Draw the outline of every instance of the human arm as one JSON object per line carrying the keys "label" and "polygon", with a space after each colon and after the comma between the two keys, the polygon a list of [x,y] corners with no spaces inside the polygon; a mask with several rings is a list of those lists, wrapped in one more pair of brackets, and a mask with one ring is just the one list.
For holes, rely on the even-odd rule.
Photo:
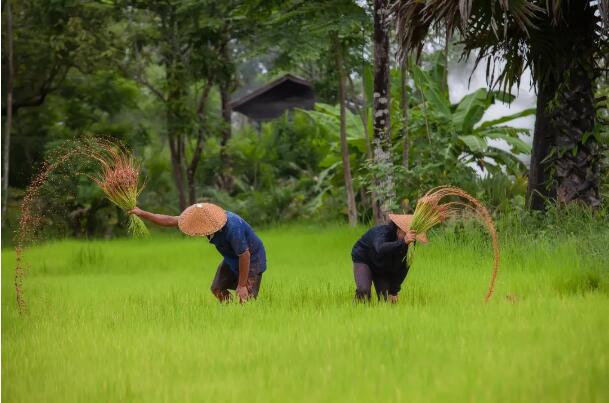
{"label": "human arm", "polygon": [[373,241],[374,247],[377,253],[382,254],[394,253],[399,252],[405,253],[407,250],[406,246],[416,241],[416,233],[411,230],[406,232],[399,231],[398,237],[396,241],[387,241],[387,238],[393,235],[385,233],[377,235]]}
{"label": "human arm", "polygon": [[249,273],[250,261],[251,254],[247,248],[243,253],[239,255],[239,269],[238,284],[236,290],[236,292],[241,302],[243,302],[249,298],[249,291],[247,287],[247,282]]}
{"label": "human arm", "polygon": [[406,245],[403,240],[389,241],[384,240],[386,239],[380,238],[376,238],[373,243],[375,251],[379,254],[387,254],[399,252],[403,251],[405,253],[406,249]]}
{"label": "human arm", "polygon": [[133,214],[141,218],[151,222],[157,225],[165,227],[178,227],[178,216],[172,216],[152,213],[141,209],[136,207],[128,212],[129,214]]}
{"label": "human arm", "polygon": [[234,254],[238,256],[239,266],[238,280],[236,289],[236,293],[241,303],[245,301],[249,298],[249,291],[247,287],[250,266],[251,254],[243,226],[242,220],[236,220],[227,222],[227,233],[226,235]]}

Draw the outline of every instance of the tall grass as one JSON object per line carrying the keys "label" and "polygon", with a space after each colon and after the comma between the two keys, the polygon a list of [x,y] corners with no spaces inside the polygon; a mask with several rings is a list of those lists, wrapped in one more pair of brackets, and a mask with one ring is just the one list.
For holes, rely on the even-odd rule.
{"label": "tall grass", "polygon": [[[286,226],[259,232],[268,250],[269,269],[264,276],[259,300],[250,304],[219,305],[208,289],[220,257],[207,241],[174,235],[131,240],[50,243],[30,250],[31,272],[25,281],[30,303],[27,315],[18,316],[11,281],[14,253],[2,251],[2,399],[11,402],[130,401],[233,401],[274,402],[346,401],[507,402],[608,401],[609,342],[604,331],[609,325],[609,273],[597,263],[609,256],[602,234],[582,233],[557,239],[547,235],[520,240],[522,233],[506,233],[502,240],[503,273],[498,282],[494,299],[482,305],[479,291],[486,288],[489,240],[482,231],[457,222],[431,232],[432,242],[417,253],[417,265],[410,270],[397,305],[352,303],[354,290],[349,249],[365,229],[330,226],[315,231],[303,226]],[[601,254],[593,258],[583,251],[582,245]]]}

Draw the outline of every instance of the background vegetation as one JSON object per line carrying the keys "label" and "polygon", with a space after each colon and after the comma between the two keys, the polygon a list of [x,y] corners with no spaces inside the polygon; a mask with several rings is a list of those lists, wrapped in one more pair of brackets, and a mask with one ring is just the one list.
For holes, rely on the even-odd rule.
{"label": "background vegetation", "polygon": [[[456,32],[451,37],[440,23],[428,29],[421,56],[398,59],[398,44],[407,52],[407,45],[394,39],[394,33],[401,33],[399,22],[382,25],[389,43],[386,63],[387,127],[376,118],[380,109],[375,94],[380,79],[374,15],[399,11],[388,2],[355,2],[344,0],[311,2],[283,1],[169,1],[157,4],[135,1],[44,1],[3,2],[3,84],[3,98],[12,94],[10,126],[7,106],[3,105],[4,185],[8,185],[2,231],[4,242],[10,242],[22,193],[46,154],[67,139],[103,135],[125,142],[142,159],[147,185],[139,204],[146,209],[177,215],[186,204],[199,200],[213,200],[241,214],[254,225],[300,220],[379,221],[379,202],[384,209],[411,211],[418,195],[432,186],[448,183],[462,187],[484,200],[496,212],[525,208],[531,139],[529,130],[510,126],[510,120],[536,113],[533,108],[486,122],[481,119],[490,105],[513,101],[512,87],[476,88],[455,103],[450,103],[446,69],[464,51],[473,52],[470,35]],[[124,218],[87,179],[56,179],[43,201],[47,222],[75,237],[112,237],[124,233]],[[257,128],[248,124],[230,124],[229,100],[286,72],[301,75],[315,85],[317,104],[315,111],[294,111]],[[600,75],[594,80],[596,123],[593,133],[579,132],[589,141],[594,141],[598,157],[588,168],[598,173],[600,193],[607,192],[607,75]],[[601,70],[606,64],[601,56],[593,61]],[[345,119],[344,149],[340,116]]]}

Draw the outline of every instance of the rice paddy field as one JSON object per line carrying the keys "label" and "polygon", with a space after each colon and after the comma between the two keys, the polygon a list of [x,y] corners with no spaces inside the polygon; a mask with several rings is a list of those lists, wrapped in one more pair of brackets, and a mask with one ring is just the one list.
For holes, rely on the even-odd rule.
{"label": "rice paddy field", "polygon": [[144,240],[61,241],[40,245],[26,254],[31,266],[24,283],[28,312],[23,316],[17,314],[13,284],[15,252],[2,249],[2,400],[8,402],[202,402],[211,401],[276,402],[399,401],[422,402],[609,402],[609,232],[591,238],[548,234],[531,238],[501,232],[502,266],[495,294],[487,305],[483,301],[493,260],[489,241],[476,232],[466,235],[451,231],[432,233],[431,244],[419,247],[397,304],[354,305],[350,249],[365,229],[330,225],[323,228],[301,225],[265,229],[259,233],[267,247],[269,267],[263,279],[260,298],[254,303],[219,305],[208,290],[220,257],[206,240],[159,234]]}

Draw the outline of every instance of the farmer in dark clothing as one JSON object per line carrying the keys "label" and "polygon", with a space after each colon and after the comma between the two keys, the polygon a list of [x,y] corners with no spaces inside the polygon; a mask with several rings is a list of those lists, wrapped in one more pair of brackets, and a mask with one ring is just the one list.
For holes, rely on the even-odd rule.
{"label": "farmer in dark clothing", "polygon": [[197,203],[184,210],[180,216],[171,216],[152,213],[136,208],[129,212],[158,225],[168,227],[178,227],[184,233],[191,236],[206,236],[221,254],[223,258],[217,269],[211,288],[212,292],[220,302],[230,301],[233,295],[227,290],[235,290],[240,302],[257,297],[263,273],[266,269],[266,256],[265,249],[261,241],[247,222],[237,215],[211,203]]}
{"label": "farmer in dark clothing", "polygon": [[388,300],[393,303],[397,302],[399,291],[409,269],[405,259],[409,244],[415,241],[427,242],[426,234],[416,234],[410,230],[410,223],[413,215],[405,215],[389,214],[389,224],[375,226],[369,230],[357,241],[352,250],[353,269],[356,286],[355,300],[368,301],[371,295],[371,286],[374,285],[378,299]]}

